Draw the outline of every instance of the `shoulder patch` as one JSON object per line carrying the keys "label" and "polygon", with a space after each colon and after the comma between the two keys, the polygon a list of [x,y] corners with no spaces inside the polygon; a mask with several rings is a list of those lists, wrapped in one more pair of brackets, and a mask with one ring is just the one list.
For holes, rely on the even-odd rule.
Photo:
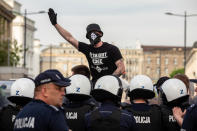
{"label": "shoulder patch", "polygon": [[191,104],[187,111],[190,112],[196,107],[197,107],[196,104],[192,104],[192,106]]}
{"label": "shoulder patch", "polygon": [[129,117],[132,117],[131,114],[125,112],[121,112],[121,114]]}
{"label": "shoulder patch", "polygon": [[191,107],[189,108],[193,108],[195,105],[195,104],[193,104],[189,106]]}

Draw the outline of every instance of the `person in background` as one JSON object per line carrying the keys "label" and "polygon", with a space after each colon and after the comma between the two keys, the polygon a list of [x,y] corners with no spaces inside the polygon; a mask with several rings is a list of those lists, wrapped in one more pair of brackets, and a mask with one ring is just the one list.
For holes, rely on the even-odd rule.
{"label": "person in background", "polygon": [[[196,131],[197,129],[197,123],[196,125],[197,117],[197,106],[196,104],[192,104],[187,110],[186,112],[184,111],[179,107],[177,107],[173,108],[173,114],[175,118],[181,127],[181,131]],[[197,92],[197,89],[195,89],[195,92]]]}
{"label": "person in background", "polygon": [[0,112],[0,131],[13,131],[14,121],[18,113],[26,104],[32,100],[34,93],[35,85],[33,80],[29,78],[19,78],[21,79],[17,79],[12,85],[10,89],[10,95],[8,98],[8,99],[12,104],[7,105],[9,106],[3,107],[3,108]]}
{"label": "person in background", "polygon": [[72,75],[79,74],[86,76],[89,80],[90,78],[90,72],[89,68],[85,65],[79,65],[75,66],[71,69],[72,73]]}
{"label": "person in background", "polygon": [[[190,79],[190,88],[192,88],[194,92],[197,92],[197,79]],[[189,101],[191,105],[193,104],[197,104],[197,96],[195,95],[190,97],[190,101]]]}
{"label": "person in background", "polygon": [[189,94],[189,79],[186,75],[182,74],[177,74],[172,78],[176,78],[180,80],[186,85],[187,91]]}
{"label": "person in background", "polygon": [[165,76],[161,77],[160,77],[157,82],[157,83],[153,85],[157,88],[156,89],[158,95],[157,97],[158,103],[158,105],[162,105],[164,103],[162,101],[160,89],[162,85],[166,80],[171,79],[169,77]]}

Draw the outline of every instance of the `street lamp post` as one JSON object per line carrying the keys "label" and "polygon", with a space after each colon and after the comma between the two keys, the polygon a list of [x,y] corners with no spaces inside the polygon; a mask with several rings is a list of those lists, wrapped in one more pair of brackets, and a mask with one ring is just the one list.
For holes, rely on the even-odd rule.
{"label": "street lamp post", "polygon": [[187,36],[187,17],[197,16],[197,14],[187,14],[186,10],[184,13],[185,14],[176,14],[169,12],[164,13],[167,15],[171,15],[175,16],[184,17],[184,72],[185,74],[186,64],[186,50]]}
{"label": "street lamp post", "polygon": [[38,14],[46,13],[46,11],[30,12],[26,12],[28,11],[25,9],[24,18],[24,61],[23,66],[25,69],[26,65],[26,40],[27,26],[27,15],[31,15]]}

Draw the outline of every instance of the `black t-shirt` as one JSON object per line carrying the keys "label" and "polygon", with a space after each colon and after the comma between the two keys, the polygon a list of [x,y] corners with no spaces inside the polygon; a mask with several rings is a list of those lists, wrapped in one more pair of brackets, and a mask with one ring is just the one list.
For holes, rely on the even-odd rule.
{"label": "black t-shirt", "polygon": [[94,82],[99,78],[105,75],[111,75],[117,68],[116,64],[114,63],[118,60],[122,58],[122,56],[119,49],[115,46],[107,43],[105,42],[103,42],[103,44],[101,47],[95,48],[91,45],[81,42],[79,42],[78,50],[84,54],[85,54],[86,57],[88,61],[90,70],[91,72],[92,78],[93,76],[92,81]]}

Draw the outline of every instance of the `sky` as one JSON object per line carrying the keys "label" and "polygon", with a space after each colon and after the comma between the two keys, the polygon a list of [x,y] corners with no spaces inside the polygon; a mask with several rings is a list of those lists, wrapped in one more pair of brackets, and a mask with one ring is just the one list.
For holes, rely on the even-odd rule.
{"label": "sky", "polygon": [[[57,22],[63,27],[69,31],[78,41],[89,42],[85,37],[86,33],[86,29],[87,25],[92,23],[96,23],[100,25],[101,29],[104,33],[102,40],[111,43],[115,43],[119,47],[125,48],[126,47],[135,47],[137,42],[137,41],[144,45],[159,45],[180,46],[184,46],[184,17],[166,15],[165,12],[171,12],[171,13],[184,15],[185,10],[188,15],[197,14],[197,0],[15,0],[23,5],[21,11],[23,13],[25,8],[29,12],[36,12],[42,10],[48,11],[49,8],[53,8],[57,15]],[[35,38],[40,39],[41,43],[45,45],[54,44],[58,44],[61,42],[66,42],[58,33],[54,27],[51,24],[48,17],[48,13],[44,14],[28,15],[28,17],[35,21],[35,25],[37,29],[35,33]],[[187,46],[192,46],[195,41],[197,41],[197,16],[187,17]]]}

